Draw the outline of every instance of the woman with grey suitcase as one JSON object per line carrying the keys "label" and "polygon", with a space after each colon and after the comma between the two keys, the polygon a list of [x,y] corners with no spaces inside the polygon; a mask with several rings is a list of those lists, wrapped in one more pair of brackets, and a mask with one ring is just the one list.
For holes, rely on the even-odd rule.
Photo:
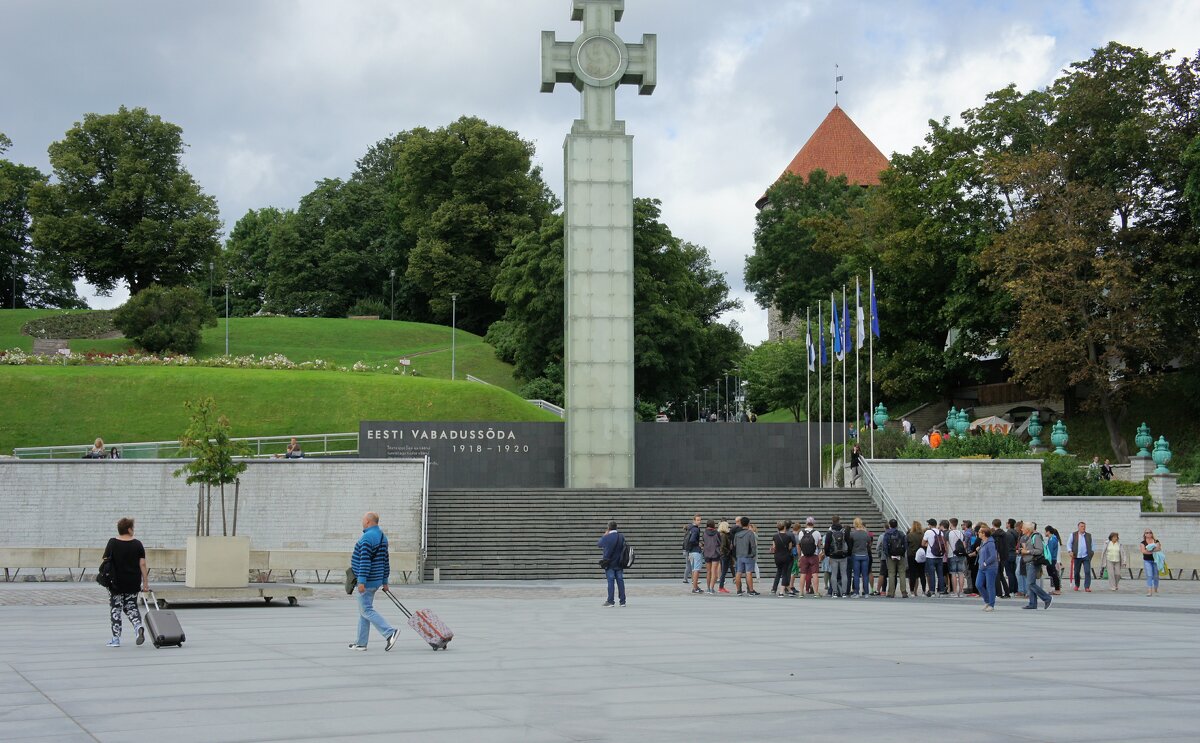
{"label": "woman with grey suitcase", "polygon": [[108,563],[107,571],[110,576],[108,587],[110,594],[109,602],[112,639],[107,643],[107,647],[119,647],[122,630],[122,613],[128,618],[136,634],[136,645],[144,644],[145,632],[137,603],[138,589],[149,591],[148,572],[144,547],[140,541],[134,538],[134,519],[122,517],[117,524],[118,536],[109,540],[104,552],[103,561]]}

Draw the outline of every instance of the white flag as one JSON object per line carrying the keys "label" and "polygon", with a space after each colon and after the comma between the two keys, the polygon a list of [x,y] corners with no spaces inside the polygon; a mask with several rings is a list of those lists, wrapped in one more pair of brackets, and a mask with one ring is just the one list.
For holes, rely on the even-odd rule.
{"label": "white flag", "polygon": [[856,349],[860,349],[864,347],[865,331],[865,315],[861,300],[861,285],[856,277],[856,306],[857,316],[856,339]]}
{"label": "white flag", "polygon": [[808,371],[811,372],[815,371],[815,353],[811,331],[811,324],[806,322],[806,339],[807,359]]}

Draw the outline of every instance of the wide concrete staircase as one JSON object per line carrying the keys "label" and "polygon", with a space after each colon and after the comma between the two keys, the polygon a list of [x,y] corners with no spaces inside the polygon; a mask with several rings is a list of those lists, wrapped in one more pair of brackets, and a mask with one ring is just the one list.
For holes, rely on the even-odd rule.
{"label": "wide concrete staircase", "polygon": [[460,490],[431,492],[429,500],[428,541],[425,580],[432,579],[436,567],[442,580],[516,579],[521,580],[596,578],[599,574],[597,542],[609,520],[616,520],[638,555],[629,577],[682,579],[683,561],[681,550],[685,527],[695,514],[718,521],[746,515],[759,527],[760,564],[764,574],[775,570],[768,552],[776,521],[813,516],[823,531],[835,514],[848,526],[857,515],[877,535],[884,529],[884,519],[865,490],[859,489],[565,490]]}

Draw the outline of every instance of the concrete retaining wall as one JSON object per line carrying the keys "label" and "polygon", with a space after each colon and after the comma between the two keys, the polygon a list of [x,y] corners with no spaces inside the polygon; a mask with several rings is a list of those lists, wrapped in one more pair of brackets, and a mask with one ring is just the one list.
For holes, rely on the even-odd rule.
{"label": "concrete retaining wall", "polygon": [[869,465],[880,483],[896,506],[907,518],[923,522],[929,518],[1002,519],[1034,520],[1040,527],[1053,524],[1065,537],[1081,521],[1087,522],[1089,531],[1096,539],[1105,539],[1111,531],[1117,531],[1127,547],[1140,542],[1143,531],[1149,527],[1161,539],[1169,560],[1171,552],[1200,556],[1200,514],[1141,514],[1139,498],[1111,497],[1042,497],[1041,461],[1035,460],[872,460]]}
{"label": "concrete retaining wall", "polygon": [[[116,520],[125,516],[136,518],[136,535],[147,547],[183,549],[187,537],[195,532],[198,488],[171,474],[184,462],[168,460],[73,460],[40,461],[0,460],[0,545],[28,547],[101,547],[115,532]],[[368,510],[378,511],[393,551],[420,551],[423,466],[419,461],[317,460],[251,462],[242,477],[238,534],[251,537],[252,550],[288,549],[349,552],[361,532],[361,515]],[[212,534],[221,534],[220,511],[214,494]],[[232,517],[232,486],[226,486],[227,512]]]}

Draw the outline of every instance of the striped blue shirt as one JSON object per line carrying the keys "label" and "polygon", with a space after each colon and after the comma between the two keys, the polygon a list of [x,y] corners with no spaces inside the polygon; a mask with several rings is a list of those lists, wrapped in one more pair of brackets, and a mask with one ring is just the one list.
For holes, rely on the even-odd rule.
{"label": "striped blue shirt", "polygon": [[387,539],[378,525],[374,525],[364,530],[362,537],[356,543],[352,557],[351,566],[359,584],[364,584],[368,589],[377,588],[387,583],[390,569]]}

